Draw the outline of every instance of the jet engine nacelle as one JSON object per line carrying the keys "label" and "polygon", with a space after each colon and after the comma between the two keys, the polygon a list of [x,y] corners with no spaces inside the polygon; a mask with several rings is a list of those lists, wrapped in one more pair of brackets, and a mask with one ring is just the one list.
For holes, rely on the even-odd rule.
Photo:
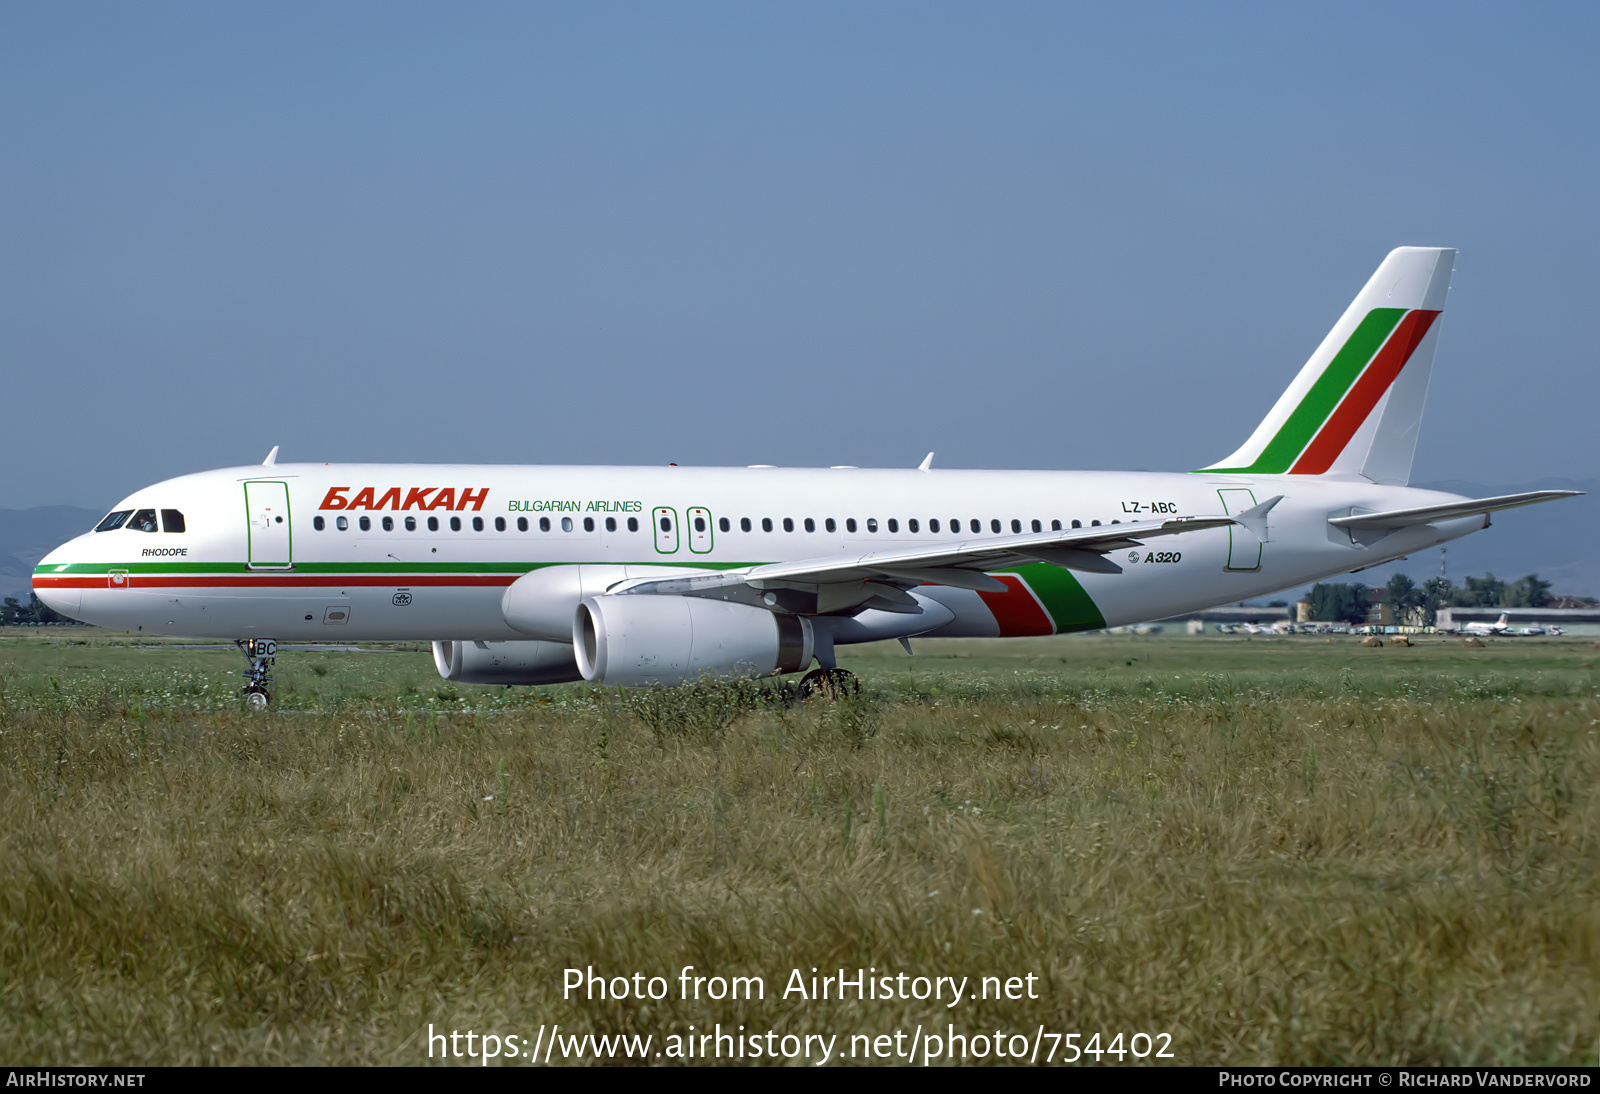
{"label": "jet engine nacelle", "polygon": [[621,581],[644,577],[687,576],[698,571],[677,567],[637,565],[556,565],[532,571],[515,580],[503,594],[501,608],[506,623],[516,630],[534,637],[566,644],[571,641],[574,611],[586,597],[601,595]]}
{"label": "jet engine nacelle", "polygon": [[773,613],[758,607],[692,597],[645,594],[613,594],[586,598],[578,607],[572,623],[573,647],[579,671],[591,682],[619,686],[675,685],[708,673],[721,676],[772,675],[801,671],[810,664],[814,651],[814,636],[810,619]]}
{"label": "jet engine nacelle", "polygon": [[571,642],[528,641],[474,642],[470,641],[436,641],[432,643],[435,663],[440,675],[450,681],[468,684],[499,685],[538,685],[576,681],[582,679],[575,662]]}

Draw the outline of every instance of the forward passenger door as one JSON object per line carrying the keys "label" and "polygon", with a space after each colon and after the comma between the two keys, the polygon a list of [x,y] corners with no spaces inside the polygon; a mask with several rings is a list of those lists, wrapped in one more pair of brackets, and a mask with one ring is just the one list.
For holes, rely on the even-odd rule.
{"label": "forward passenger door", "polygon": [[247,516],[247,563],[251,569],[292,569],[292,537],[287,483],[281,482],[245,482],[244,487]]}

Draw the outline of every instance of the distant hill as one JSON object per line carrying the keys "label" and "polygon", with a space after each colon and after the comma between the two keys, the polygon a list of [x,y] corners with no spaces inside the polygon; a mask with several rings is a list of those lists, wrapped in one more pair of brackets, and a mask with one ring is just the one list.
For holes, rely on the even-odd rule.
{"label": "distant hill", "polygon": [[[1590,496],[1541,504],[1496,515],[1491,528],[1448,545],[1449,575],[1459,585],[1464,576],[1492,572],[1508,581],[1532,572],[1552,582],[1557,593],[1600,597],[1600,479],[1573,480],[1550,478],[1528,483],[1491,486],[1456,480],[1416,484],[1427,488],[1480,497],[1544,489],[1584,490]],[[31,572],[38,561],[54,547],[92,527],[101,512],[69,506],[52,506],[0,511],[0,597],[14,596],[25,602],[31,590]],[[1370,584],[1382,584],[1391,572],[1404,572],[1419,582],[1439,573],[1439,555],[1434,549],[1393,565],[1363,572],[1361,577]]]}
{"label": "distant hill", "polygon": [[31,591],[31,574],[39,560],[61,543],[92,528],[103,513],[71,506],[48,506],[19,510],[0,510],[0,597],[15,597],[26,604]]}

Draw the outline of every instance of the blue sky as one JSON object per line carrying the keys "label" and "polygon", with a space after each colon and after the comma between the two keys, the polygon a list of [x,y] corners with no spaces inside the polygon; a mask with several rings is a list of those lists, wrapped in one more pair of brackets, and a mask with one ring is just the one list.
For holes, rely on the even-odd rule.
{"label": "blue sky", "polygon": [[1495,483],[1597,475],[1595,350],[1597,8],[1582,5],[446,4],[10,4],[0,11],[0,349],[3,359],[0,508],[60,503],[102,508],[137,486],[182,472],[257,461],[276,443],[284,460],[913,466],[932,448],[941,466],[1188,469],[1224,457],[1248,434],[1386,252],[1401,243],[1461,248],[1414,477]]}

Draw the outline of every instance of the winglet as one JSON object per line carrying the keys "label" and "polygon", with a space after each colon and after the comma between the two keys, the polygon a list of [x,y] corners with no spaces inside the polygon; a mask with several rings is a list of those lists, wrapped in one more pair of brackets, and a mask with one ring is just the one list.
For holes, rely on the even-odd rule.
{"label": "winglet", "polygon": [[263,461],[261,466],[270,467],[275,466],[277,455],[279,451],[279,446],[274,446]]}
{"label": "winglet", "polygon": [[931,470],[932,462],[936,453],[930,451],[918,467],[918,470],[925,472]]}

